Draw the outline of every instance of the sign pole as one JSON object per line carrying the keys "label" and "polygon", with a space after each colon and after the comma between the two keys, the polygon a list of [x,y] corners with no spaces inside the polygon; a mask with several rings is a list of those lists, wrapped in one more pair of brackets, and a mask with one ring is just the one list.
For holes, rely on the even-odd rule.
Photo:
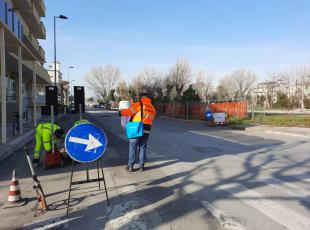
{"label": "sign pole", "polygon": [[79,110],[80,120],[82,120],[82,104],[79,104]]}
{"label": "sign pole", "polygon": [[73,174],[74,166],[74,162],[76,161],[72,160],[71,173],[70,179],[69,192],[67,204],[67,210],[66,215],[68,215],[70,202],[71,193],[72,183]]}
{"label": "sign pole", "polygon": [[[100,178],[99,171],[99,163],[97,159],[96,163],[97,167],[97,171],[98,179]],[[101,191],[100,185],[100,181],[98,180],[99,191],[100,189]]]}
{"label": "sign pole", "polygon": [[110,204],[107,191],[106,186],[106,184],[103,170],[101,158],[98,160],[100,160],[100,164],[102,175],[103,180],[104,184],[105,191],[107,200],[107,204],[110,205]]}
{"label": "sign pole", "polygon": [[51,105],[51,133],[52,149],[52,153],[56,152],[55,151],[54,140],[54,107],[55,106]]}
{"label": "sign pole", "polygon": [[[97,169],[97,174],[98,178],[96,179],[90,179],[79,181],[72,181],[73,177],[74,169],[74,165],[75,161],[73,159],[72,161],[71,174],[70,178],[69,191],[67,203],[67,210],[66,214],[67,216],[69,212],[71,193],[72,189],[72,185],[76,185],[89,183],[98,182],[99,192],[101,189],[100,185],[100,181],[104,181],[104,188],[108,205],[110,205],[110,204],[107,191],[105,179],[102,165],[101,158],[96,161]],[[99,160],[100,162],[100,166],[102,174],[102,177],[100,177],[99,168]]]}
{"label": "sign pole", "polygon": [[[93,124],[88,123],[86,124],[80,124],[71,128],[67,134],[65,140],[65,144],[66,150],[68,154],[73,160],[72,164],[70,181],[68,198],[67,207],[67,216],[69,212],[71,194],[72,186],[77,185],[89,183],[93,183],[98,182],[99,192],[101,189],[100,181],[104,181],[104,187],[108,206],[110,205],[109,201],[103,169],[102,165],[101,158],[106,149],[107,143],[107,138],[104,132]],[[74,161],[84,163],[86,168],[86,179],[78,181],[73,181],[74,165]],[[89,171],[89,163],[93,162],[96,161],[97,171],[97,178],[90,178]],[[101,169],[102,176],[100,176],[100,171],[99,166]]]}
{"label": "sign pole", "polygon": [[86,180],[89,181],[89,166],[88,168],[89,164],[87,162],[86,165]]}

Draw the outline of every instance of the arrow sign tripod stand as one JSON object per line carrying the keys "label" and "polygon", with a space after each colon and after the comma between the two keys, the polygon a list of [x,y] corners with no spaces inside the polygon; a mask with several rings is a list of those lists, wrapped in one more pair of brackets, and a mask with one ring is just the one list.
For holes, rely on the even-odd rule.
{"label": "arrow sign tripod stand", "polygon": [[[73,184],[74,185],[78,185],[82,184],[98,182],[98,186],[99,190],[101,190],[100,181],[103,181],[104,185],[105,195],[106,193],[107,204],[110,205],[108,196],[104,174],[102,165],[101,158],[100,158],[96,160],[97,172],[97,178],[93,179],[89,179],[88,164],[87,162],[86,167],[86,180],[76,181],[72,181],[73,177],[74,166],[75,162],[76,161],[72,160],[71,172],[70,181],[68,198],[67,205],[67,210],[66,214],[68,215],[69,211],[71,194]],[[100,169],[101,171],[102,177],[100,177]],[[100,167],[99,169],[99,165],[100,163]]]}

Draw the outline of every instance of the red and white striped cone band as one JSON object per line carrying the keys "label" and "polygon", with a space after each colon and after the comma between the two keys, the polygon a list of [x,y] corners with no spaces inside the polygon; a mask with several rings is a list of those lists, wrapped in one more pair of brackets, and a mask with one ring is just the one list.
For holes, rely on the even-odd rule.
{"label": "red and white striped cone band", "polygon": [[22,198],[20,190],[18,181],[15,176],[16,174],[14,169],[13,173],[13,177],[11,183],[10,189],[9,191],[8,202],[19,202],[23,199]]}

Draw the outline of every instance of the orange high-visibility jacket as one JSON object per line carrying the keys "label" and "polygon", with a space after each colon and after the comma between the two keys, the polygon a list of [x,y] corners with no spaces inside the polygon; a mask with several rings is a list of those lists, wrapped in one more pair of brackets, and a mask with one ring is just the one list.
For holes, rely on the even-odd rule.
{"label": "orange high-visibility jacket", "polygon": [[[150,133],[151,127],[155,118],[156,114],[156,111],[149,98],[143,98],[139,101],[141,101],[143,105],[143,119],[142,121],[144,125],[144,133],[146,134]],[[137,102],[133,104],[127,109],[122,110],[121,113],[122,116],[131,116],[131,121],[137,122],[141,121],[140,102]]]}

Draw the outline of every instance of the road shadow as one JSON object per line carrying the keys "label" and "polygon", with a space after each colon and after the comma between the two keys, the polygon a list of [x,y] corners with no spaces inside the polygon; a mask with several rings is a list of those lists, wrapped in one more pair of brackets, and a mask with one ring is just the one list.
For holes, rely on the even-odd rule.
{"label": "road shadow", "polygon": [[[221,148],[199,142],[190,148],[186,147],[186,143],[181,143],[172,150],[190,154],[177,154],[173,152],[162,152],[160,157],[149,159],[151,162],[162,161],[166,162],[150,166],[151,170],[156,170],[182,162],[195,163],[192,168],[151,180],[146,179],[140,183],[132,183],[129,179],[126,185],[115,187],[108,187],[108,191],[119,190],[123,187],[135,188],[124,192],[120,192],[110,198],[111,205],[107,207],[104,192],[97,193],[93,196],[98,196],[98,202],[89,205],[82,210],[74,208],[84,201],[84,197],[74,199],[71,211],[67,219],[68,229],[97,229],[110,228],[125,229],[129,227],[135,229],[152,229],[163,225],[173,227],[171,224],[194,213],[202,219],[201,227],[198,222],[194,229],[222,229],[221,225],[217,222],[210,211],[204,207],[202,201],[207,201],[212,204],[224,200],[241,200],[239,198],[221,188],[228,185],[235,186],[242,186],[248,189],[258,189],[267,186],[280,186],[286,182],[302,182],[302,178],[309,178],[309,174],[303,172],[293,175],[287,175],[286,171],[307,167],[310,161],[310,157],[301,162],[296,162],[293,157],[287,159],[287,166],[273,169],[270,175],[275,179],[264,182],[258,180],[261,173],[269,168],[267,167],[278,160],[275,156],[265,154],[276,149],[292,149],[299,144],[304,144],[304,141],[284,145],[285,141],[273,140],[269,143],[256,145],[248,147],[238,143],[230,143],[225,147],[226,140],[222,139],[220,143]],[[126,165],[128,150],[127,143],[109,130],[105,132],[109,135],[111,153],[114,148],[114,155],[107,154],[104,159],[105,169]],[[231,175],[223,175],[223,170],[217,166],[218,156],[228,155],[235,156],[247,152],[243,157],[239,172]],[[299,203],[306,209],[310,208],[309,196],[301,196],[297,194],[294,196],[288,195],[284,197],[279,195],[255,197],[246,197],[247,200],[264,200],[288,203],[294,202]],[[189,141],[195,141],[195,134],[188,134],[188,127],[173,127],[172,132],[177,130]],[[66,199],[61,199],[51,204],[54,209],[63,209],[66,204]],[[48,171],[43,175],[68,172],[68,168]],[[266,222],[261,224],[261,229],[270,229],[271,223],[266,217]],[[235,221],[244,227],[248,224],[241,218],[235,216]],[[189,130],[204,132],[203,128],[193,127]],[[208,175],[214,173],[216,180],[208,180]],[[80,172],[85,170],[81,164],[76,170]],[[164,141],[165,137],[159,137],[156,142]],[[257,159],[263,155],[264,157],[258,163]],[[212,143],[217,138],[209,137]],[[91,165],[92,170],[97,166]],[[246,139],[242,135],[239,139]],[[256,141],[261,141],[258,137]],[[49,194],[53,196],[58,194]]]}

